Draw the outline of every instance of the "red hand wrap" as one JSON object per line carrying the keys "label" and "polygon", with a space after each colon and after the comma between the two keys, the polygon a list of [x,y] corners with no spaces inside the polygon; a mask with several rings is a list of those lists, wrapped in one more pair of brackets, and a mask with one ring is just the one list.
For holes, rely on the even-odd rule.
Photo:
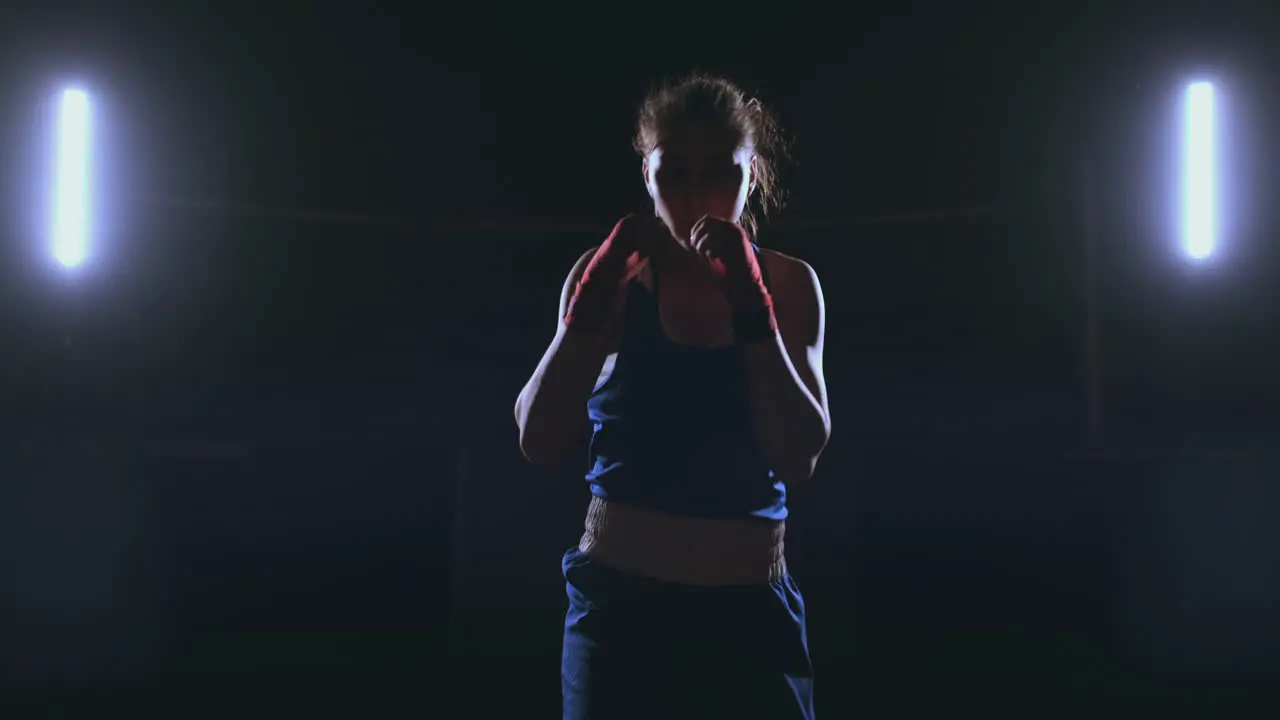
{"label": "red hand wrap", "polygon": [[566,327],[572,331],[588,334],[598,334],[607,326],[613,315],[619,295],[641,261],[640,252],[631,249],[635,242],[626,234],[638,232],[624,217],[597,250],[582,274],[568,303],[564,320]]}
{"label": "red hand wrap", "polygon": [[730,254],[726,261],[716,261],[712,264],[723,279],[725,294],[733,310],[733,324],[735,336],[740,344],[750,344],[773,337],[777,332],[777,325],[770,294],[765,283],[755,248],[745,230],[741,230],[742,252]]}

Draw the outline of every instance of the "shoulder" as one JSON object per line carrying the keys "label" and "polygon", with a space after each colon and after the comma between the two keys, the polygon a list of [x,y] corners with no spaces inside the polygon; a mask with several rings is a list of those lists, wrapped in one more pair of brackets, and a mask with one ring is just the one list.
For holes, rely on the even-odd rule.
{"label": "shoulder", "polygon": [[822,295],[820,281],[814,268],[804,260],[767,248],[760,248],[761,261],[768,273],[772,292],[777,295],[796,300],[816,301],[820,304]]}
{"label": "shoulder", "polygon": [[593,246],[584,252],[577,260],[571,268],[567,281],[568,284],[576,283],[581,278],[590,262],[599,248],[599,246]]}
{"label": "shoulder", "polygon": [[769,274],[770,290],[779,327],[785,340],[807,346],[821,346],[825,332],[825,301],[816,271],[806,261],[767,249],[761,249],[761,261]]}
{"label": "shoulder", "polygon": [[562,300],[567,300],[577,283],[582,277],[595,254],[599,246],[594,246],[582,254],[575,262],[569,271],[565,279],[562,289]]}
{"label": "shoulder", "polygon": [[569,271],[561,288],[558,317],[563,318],[568,310],[568,304],[574,292],[576,285],[583,275],[598,247],[592,247],[580,256]]}

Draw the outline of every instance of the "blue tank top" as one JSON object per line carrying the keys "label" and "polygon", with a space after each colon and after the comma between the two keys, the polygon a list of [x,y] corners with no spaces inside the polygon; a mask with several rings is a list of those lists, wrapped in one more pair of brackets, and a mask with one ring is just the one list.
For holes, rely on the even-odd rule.
{"label": "blue tank top", "polygon": [[710,349],[693,347],[672,341],[662,329],[658,303],[660,280],[654,267],[652,293],[636,279],[629,288],[624,317],[624,331],[611,375],[590,394],[586,408],[593,428],[586,479],[594,496],[675,515],[717,519],[756,518],[779,521],[787,516],[786,489],[761,456],[754,435],[744,352],[739,344]]}

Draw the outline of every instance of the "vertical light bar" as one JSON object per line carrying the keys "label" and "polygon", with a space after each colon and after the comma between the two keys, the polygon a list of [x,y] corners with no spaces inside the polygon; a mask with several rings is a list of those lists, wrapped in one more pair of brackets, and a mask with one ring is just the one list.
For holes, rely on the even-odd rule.
{"label": "vertical light bar", "polygon": [[1184,250],[1192,259],[1207,258],[1215,249],[1217,228],[1216,205],[1216,154],[1215,99],[1213,86],[1207,82],[1196,82],[1188,86],[1185,96],[1183,131],[1183,240]]}
{"label": "vertical light bar", "polygon": [[88,94],[81,90],[71,89],[63,92],[58,109],[56,147],[55,217],[53,222],[52,247],[54,258],[65,267],[75,267],[85,260],[88,248],[88,225],[90,138],[90,107]]}

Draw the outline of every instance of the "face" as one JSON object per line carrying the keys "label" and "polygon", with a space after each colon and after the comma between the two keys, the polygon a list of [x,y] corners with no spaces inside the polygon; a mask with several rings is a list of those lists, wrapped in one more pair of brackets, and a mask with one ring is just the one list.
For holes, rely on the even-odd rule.
{"label": "face", "polygon": [[659,136],[657,146],[645,159],[643,165],[646,186],[655,204],[656,213],[666,224],[678,241],[686,243],[693,225],[706,214],[738,223],[754,184],[755,154],[738,134],[728,129],[694,125],[670,128]]}

